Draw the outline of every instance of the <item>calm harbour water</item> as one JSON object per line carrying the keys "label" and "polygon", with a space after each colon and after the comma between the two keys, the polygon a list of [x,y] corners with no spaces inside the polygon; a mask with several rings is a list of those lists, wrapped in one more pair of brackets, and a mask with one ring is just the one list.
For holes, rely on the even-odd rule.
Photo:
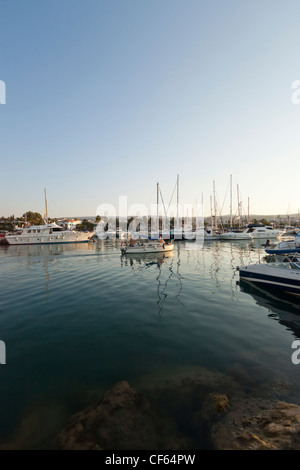
{"label": "calm harbour water", "polygon": [[177,242],[173,255],[120,256],[119,242],[115,240],[76,245],[0,247],[0,339],[6,342],[7,364],[0,367],[0,441],[4,441],[22,426],[22,420],[28,411],[43,406],[67,414],[76,409],[85,394],[93,390],[105,390],[122,379],[134,384],[142,377],[158,377],[183,368],[201,367],[226,373],[235,365],[251,375],[253,381],[262,374],[267,377],[275,375],[287,377],[297,394],[300,389],[298,382],[300,367],[291,363],[292,341],[300,336],[300,301],[296,298],[277,297],[264,291],[240,285],[236,266],[255,262],[264,257],[263,241],[209,242],[200,250],[187,250],[185,242]]}

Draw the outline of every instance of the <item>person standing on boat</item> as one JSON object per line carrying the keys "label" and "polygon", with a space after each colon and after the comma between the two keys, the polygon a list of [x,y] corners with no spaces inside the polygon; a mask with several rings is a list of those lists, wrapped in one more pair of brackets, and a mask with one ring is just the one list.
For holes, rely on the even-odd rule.
{"label": "person standing on boat", "polygon": [[165,242],[163,238],[161,236],[159,239],[159,243],[163,244],[163,248],[165,248]]}

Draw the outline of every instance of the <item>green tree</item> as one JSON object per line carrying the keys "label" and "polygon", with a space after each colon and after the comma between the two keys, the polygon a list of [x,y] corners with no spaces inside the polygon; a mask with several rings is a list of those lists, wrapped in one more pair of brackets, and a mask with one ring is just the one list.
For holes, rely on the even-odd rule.
{"label": "green tree", "polygon": [[269,221],[267,219],[263,218],[260,220],[260,224],[261,223],[264,225],[269,225]]}
{"label": "green tree", "polygon": [[43,225],[44,223],[44,221],[40,213],[36,212],[29,211],[24,214],[23,213],[23,218],[26,219],[27,219],[27,223],[28,223],[31,225]]}
{"label": "green tree", "polygon": [[84,219],[80,225],[79,223],[76,227],[76,230],[79,231],[93,231],[95,227],[95,224],[92,222],[90,222],[86,219]]}

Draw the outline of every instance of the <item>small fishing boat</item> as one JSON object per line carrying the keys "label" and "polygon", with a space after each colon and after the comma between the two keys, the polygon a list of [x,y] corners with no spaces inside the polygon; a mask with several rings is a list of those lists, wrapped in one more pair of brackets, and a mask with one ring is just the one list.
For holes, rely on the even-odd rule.
{"label": "small fishing boat", "polygon": [[157,241],[149,242],[145,241],[144,243],[127,244],[122,243],[120,248],[122,255],[129,254],[135,254],[154,253],[158,253],[169,252],[174,250],[174,244],[162,241]]}
{"label": "small fishing boat", "polygon": [[288,264],[281,263],[279,264],[273,263],[259,264],[237,267],[239,273],[240,279],[254,283],[256,283],[288,293],[300,295],[300,264],[292,262]]}

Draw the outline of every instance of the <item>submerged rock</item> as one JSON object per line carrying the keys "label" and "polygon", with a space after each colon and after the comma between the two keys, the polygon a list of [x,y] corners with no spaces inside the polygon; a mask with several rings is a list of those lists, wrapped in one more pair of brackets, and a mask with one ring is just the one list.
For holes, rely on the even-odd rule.
{"label": "submerged rock", "polygon": [[229,401],[227,395],[215,395],[213,396],[214,400],[214,405],[217,412],[220,413],[224,411],[228,406],[229,408]]}
{"label": "submerged rock", "polygon": [[147,400],[129,386],[125,380],[116,384],[112,389],[108,391],[96,406],[90,407],[75,415],[67,426],[60,434],[58,440],[58,448],[63,449],[91,449],[98,450],[102,449],[109,450],[115,449],[122,450],[129,450],[134,449],[138,450],[157,449],[179,449],[187,445],[176,433],[171,422],[167,422],[154,411]]}
{"label": "submerged rock", "polygon": [[[257,384],[249,375],[245,385],[237,368],[234,376],[197,367],[195,368],[183,368],[172,374],[164,374],[140,378],[134,388],[125,381],[120,382],[106,392],[102,389],[93,390],[93,396],[89,395],[72,409],[85,408],[67,421],[64,412],[56,407],[39,407],[26,414],[10,442],[2,446],[1,449],[15,449],[46,448],[94,450],[167,450],[208,449],[223,450],[227,449],[250,450],[300,449],[300,405],[291,403],[295,396],[285,397],[289,388],[285,382],[274,377],[269,383],[260,379]],[[53,443],[53,435],[57,436],[57,429],[63,429]]]}
{"label": "submerged rock", "polygon": [[283,402],[276,402],[272,404],[268,404],[257,400],[250,399],[248,402],[238,403],[231,409],[223,420],[214,426],[212,430],[212,441],[215,449],[264,450],[293,450],[300,449],[300,405]]}
{"label": "submerged rock", "polygon": [[[217,450],[232,449],[300,449],[300,406],[278,400],[276,396],[269,398],[274,386],[269,387],[264,395],[250,395],[230,376],[202,369],[193,375],[177,374],[156,382],[151,381],[151,387],[143,389],[143,394],[136,392],[126,381],[120,382],[107,392],[99,402],[74,416],[58,438],[58,448],[63,449],[103,449],[107,450],[172,449],[213,449]],[[260,386],[257,391],[262,391]]]}

